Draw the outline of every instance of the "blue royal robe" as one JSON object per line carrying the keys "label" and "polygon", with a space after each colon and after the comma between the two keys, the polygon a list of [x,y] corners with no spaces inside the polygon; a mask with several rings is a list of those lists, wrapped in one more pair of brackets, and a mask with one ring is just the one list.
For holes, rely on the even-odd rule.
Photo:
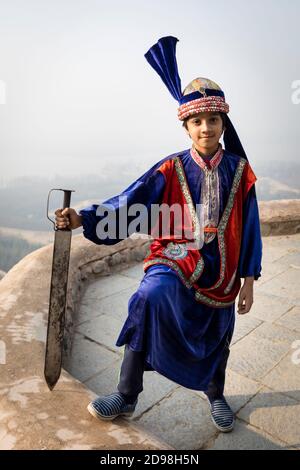
{"label": "blue royal robe", "polygon": [[[159,264],[148,267],[137,291],[130,297],[128,305],[128,316],[116,342],[117,347],[128,344],[131,349],[146,352],[145,370],[154,370],[173,381],[188,388],[198,390],[206,390],[222,356],[226,341],[230,341],[233,333],[235,320],[235,303],[225,308],[214,308],[195,301],[195,289],[186,287],[175,272],[168,266]],[[253,276],[256,281],[261,275],[262,244],[255,184],[249,191],[244,203],[243,211],[241,248],[237,275],[241,278]],[[159,161],[120,194],[104,201],[101,205],[109,204],[113,206],[117,221],[121,206],[119,196],[127,196],[127,207],[138,202],[147,206],[148,214],[152,204],[160,204],[166,182],[162,173],[157,170],[171,155]],[[239,157],[225,151],[218,166],[219,186],[219,219],[222,216],[229,194]],[[203,245],[201,251],[204,261],[205,269],[199,280],[199,287],[209,287],[217,281],[220,262],[216,236],[211,242]],[[180,153],[182,162],[194,205],[200,202],[201,190],[203,178],[203,170],[191,156],[189,148]],[[84,236],[95,243],[110,245],[121,241],[119,237],[99,240],[96,233],[96,226],[103,216],[96,215],[98,203],[81,210]],[[135,218],[128,216],[128,225]]]}

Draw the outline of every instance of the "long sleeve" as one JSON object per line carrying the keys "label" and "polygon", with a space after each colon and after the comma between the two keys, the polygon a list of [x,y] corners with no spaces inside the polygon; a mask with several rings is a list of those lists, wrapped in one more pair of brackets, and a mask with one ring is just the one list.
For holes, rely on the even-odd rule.
{"label": "long sleeve", "polygon": [[[142,221],[139,232],[144,234],[143,224],[146,220],[146,228],[150,223],[150,210],[151,204],[158,204],[162,195],[165,184],[165,179],[162,173],[156,170],[162,162],[158,162],[121,193],[106,200],[100,204],[94,204],[79,211],[79,214],[82,215],[83,235],[88,239],[96,244],[112,245],[117,243],[131,235],[129,228],[132,221],[137,217]],[[99,237],[99,227],[104,221],[109,213],[111,224],[106,239],[102,234],[103,230],[101,232],[101,237]],[[142,215],[132,214],[128,215],[132,206],[136,204],[142,204],[144,211]]]}
{"label": "long sleeve", "polygon": [[255,185],[254,183],[249,191],[243,205],[243,224],[241,248],[239,260],[238,273],[239,277],[244,278],[249,276],[253,276],[256,281],[261,275],[262,265],[261,267],[262,255],[262,243],[259,218],[259,214],[256,193]]}

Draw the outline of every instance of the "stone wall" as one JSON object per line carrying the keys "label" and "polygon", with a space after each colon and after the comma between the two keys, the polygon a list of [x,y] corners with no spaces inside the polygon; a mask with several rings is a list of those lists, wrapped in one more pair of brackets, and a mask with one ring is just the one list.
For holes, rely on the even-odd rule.
{"label": "stone wall", "polygon": [[[0,422],[0,449],[165,449],[169,447],[133,424],[121,419],[116,422],[99,422],[89,415],[85,407],[96,396],[63,369],[59,380],[54,390],[50,392],[44,380],[44,363],[53,245],[48,245],[27,255],[8,272],[0,283],[0,393],[1,399]],[[108,275],[116,268],[119,261],[129,265],[135,260],[140,260],[144,249],[144,241],[126,240],[112,247],[100,247],[88,241],[80,234],[73,237],[72,241],[68,289],[68,299],[65,348],[69,349],[71,343],[73,319],[79,304],[80,294],[87,280],[93,276]]]}
{"label": "stone wall", "polygon": [[299,233],[300,231],[300,199],[298,200],[285,200],[263,201],[259,202],[259,209],[262,234],[263,236],[276,235],[283,235]]}
{"label": "stone wall", "polygon": [[[123,424],[101,423],[88,416],[86,406],[94,395],[64,370],[54,391],[50,392],[45,383],[43,375],[46,333],[53,248],[51,244],[29,254],[13,267],[0,282],[0,330],[1,356],[0,366],[1,376],[0,390],[1,400],[0,449],[64,449],[68,448],[85,449],[165,449],[169,447],[124,420]],[[73,323],[82,293],[90,279],[102,276],[107,276],[123,267],[142,261],[148,251],[150,239],[133,237],[111,246],[101,246],[93,244],[80,234],[72,237],[66,315],[66,325],[64,349],[67,353],[71,348]],[[263,236],[293,234],[300,231],[300,200],[267,201],[259,203],[261,227]]]}

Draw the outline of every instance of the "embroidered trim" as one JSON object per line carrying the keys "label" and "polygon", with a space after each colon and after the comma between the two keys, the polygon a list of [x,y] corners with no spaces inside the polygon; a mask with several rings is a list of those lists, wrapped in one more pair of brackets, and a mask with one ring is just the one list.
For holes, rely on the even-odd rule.
{"label": "embroidered trim", "polygon": [[[233,182],[226,206],[218,226],[218,242],[220,254],[220,262],[221,266],[220,271],[220,277],[216,284],[205,290],[213,290],[220,286],[224,280],[226,260],[226,255],[224,234],[232,209],[234,202],[234,198],[239,186],[243,171],[246,164],[246,159],[240,158],[234,177]],[[195,241],[200,239],[200,226],[198,218],[189,189],[182,163],[179,157],[174,158],[175,167],[181,188],[185,198],[192,219]],[[147,261],[144,265],[145,268],[152,265],[161,263],[167,265],[171,268],[176,271],[186,287],[190,289],[202,273],[204,266],[204,261],[202,256],[188,281],[176,262],[162,258],[158,258]],[[196,300],[210,306],[221,307],[231,306],[235,300],[228,302],[218,301],[211,299],[203,294],[196,288],[195,297]]]}
{"label": "embroidered trim", "polygon": [[183,120],[190,115],[195,113],[208,111],[209,112],[220,112],[229,113],[229,105],[226,103],[224,98],[220,96],[207,96],[205,97],[201,97],[183,104],[179,106],[178,111],[178,116],[179,120]]}
{"label": "embroidered trim", "polygon": [[[225,273],[226,257],[224,234],[230,215],[234,202],[234,198],[240,183],[243,171],[246,164],[246,159],[240,158],[234,177],[231,189],[226,206],[218,226],[218,242],[220,254],[220,262],[221,266],[220,271],[220,277],[215,285],[206,290],[213,290],[220,286],[224,280]],[[195,218],[199,227],[199,238],[200,236],[200,225],[192,200],[181,161],[177,158],[175,158],[175,165],[181,187],[189,208],[192,220]],[[200,300],[208,305],[219,306],[227,306],[232,304],[234,302],[228,302],[216,301],[200,293],[196,288],[195,298],[200,301]],[[194,279],[195,270],[190,279]],[[204,265],[203,258],[202,260]]]}
{"label": "embroidered trim", "polygon": [[144,262],[144,270],[148,267],[155,264],[164,264],[175,270],[183,282],[185,286],[189,289],[193,286],[192,285],[186,278],[186,277],[182,271],[176,263],[170,260],[162,258],[155,258],[155,259]]}
{"label": "embroidered trim", "polygon": [[221,218],[220,222],[218,226],[218,241],[220,253],[220,261],[221,265],[220,272],[220,277],[215,285],[206,290],[211,290],[215,289],[221,285],[224,279],[225,271],[226,259],[226,255],[224,235],[225,230],[231,213],[234,202],[235,195],[237,191],[242,175],[246,163],[246,159],[240,158],[234,177],[233,182],[226,206]]}
{"label": "embroidered trim", "polygon": [[183,272],[179,267],[177,264],[170,260],[167,260],[163,258],[155,258],[144,263],[144,269],[152,265],[161,263],[167,265],[176,271],[187,288],[188,286],[189,290],[192,286],[194,284],[201,274],[203,270],[204,264],[203,258],[201,258],[198,262],[195,270],[191,277],[187,279]]}
{"label": "embroidered trim", "polygon": [[[203,216],[202,220],[203,220],[204,229],[209,228],[215,228],[218,226],[219,218],[219,206],[220,202],[219,189],[219,173],[217,168],[222,159],[224,151],[220,143],[218,149],[213,157],[209,160],[210,169],[207,165],[203,158],[198,153],[193,145],[190,151],[190,155],[195,162],[203,171],[203,178],[201,186],[201,195],[200,206]],[[216,231],[211,230],[211,234],[204,230],[204,243],[208,244],[213,241],[216,235]]]}
{"label": "embroidered trim", "polygon": [[195,269],[192,275],[190,276],[189,281],[192,285],[193,284],[198,280],[202,273],[204,268],[204,261],[202,256],[200,255],[201,257],[199,261],[198,261]]}
{"label": "embroidered trim", "polygon": [[229,302],[217,301],[213,299],[211,299],[205,296],[198,291],[196,291],[195,296],[196,301],[202,302],[203,303],[209,306],[220,307],[225,307],[234,304],[235,300]]}
{"label": "embroidered trim", "polygon": [[[211,171],[204,160],[198,153],[194,147],[194,144],[190,150],[190,154],[193,159],[197,165],[201,167],[201,169],[205,170],[209,172]],[[209,161],[211,168],[213,169],[217,167],[222,159],[224,152],[224,151],[221,144],[220,143],[218,149],[215,154]]]}
{"label": "embroidered trim", "polygon": [[191,216],[193,227],[193,231],[195,242],[200,241],[201,232],[200,231],[200,224],[193,202],[189,189],[182,163],[179,157],[175,157],[174,160],[176,172],[178,177],[181,188],[189,210]]}
{"label": "embroidered trim", "polygon": [[[218,227],[219,219],[219,207],[220,203],[219,196],[219,177],[218,168],[216,168],[211,171],[204,171],[204,178],[201,185],[201,190],[200,207],[203,212],[203,223],[205,228]],[[216,235],[216,232],[204,232],[204,242],[207,244],[213,241]]]}
{"label": "embroidered trim", "polygon": [[[174,158],[175,167],[179,182],[191,216],[193,225],[193,231],[195,243],[200,242],[201,238],[200,223],[194,206],[189,188],[181,159],[178,157]],[[189,279],[189,282],[193,284],[198,280],[202,273],[204,268],[204,261],[200,252],[200,259],[197,263],[196,267]]]}
{"label": "embroidered trim", "polygon": [[183,259],[187,256],[188,252],[186,247],[185,244],[179,243],[169,242],[166,247],[162,250],[164,255],[172,259]]}

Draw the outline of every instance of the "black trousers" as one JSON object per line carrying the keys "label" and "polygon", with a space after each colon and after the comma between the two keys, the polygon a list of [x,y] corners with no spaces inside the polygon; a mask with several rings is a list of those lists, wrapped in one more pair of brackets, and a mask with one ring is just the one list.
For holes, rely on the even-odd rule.
{"label": "black trousers", "polygon": [[144,351],[141,352],[133,351],[126,343],[125,348],[124,355],[120,371],[119,383],[117,387],[120,392],[125,395],[132,397],[137,397],[140,392],[143,391],[143,383],[144,363],[144,359],[145,355]]}
{"label": "black trousers", "polygon": [[[144,362],[145,353],[131,350],[127,343],[125,346],[124,357],[121,365],[119,382],[117,388],[121,393],[132,398],[137,397],[140,392],[143,391],[143,384]],[[221,359],[214,375],[208,386],[208,390],[204,391],[210,401],[212,401],[223,396],[225,381],[225,376],[227,363],[230,351],[229,347],[231,338],[228,338]]]}

